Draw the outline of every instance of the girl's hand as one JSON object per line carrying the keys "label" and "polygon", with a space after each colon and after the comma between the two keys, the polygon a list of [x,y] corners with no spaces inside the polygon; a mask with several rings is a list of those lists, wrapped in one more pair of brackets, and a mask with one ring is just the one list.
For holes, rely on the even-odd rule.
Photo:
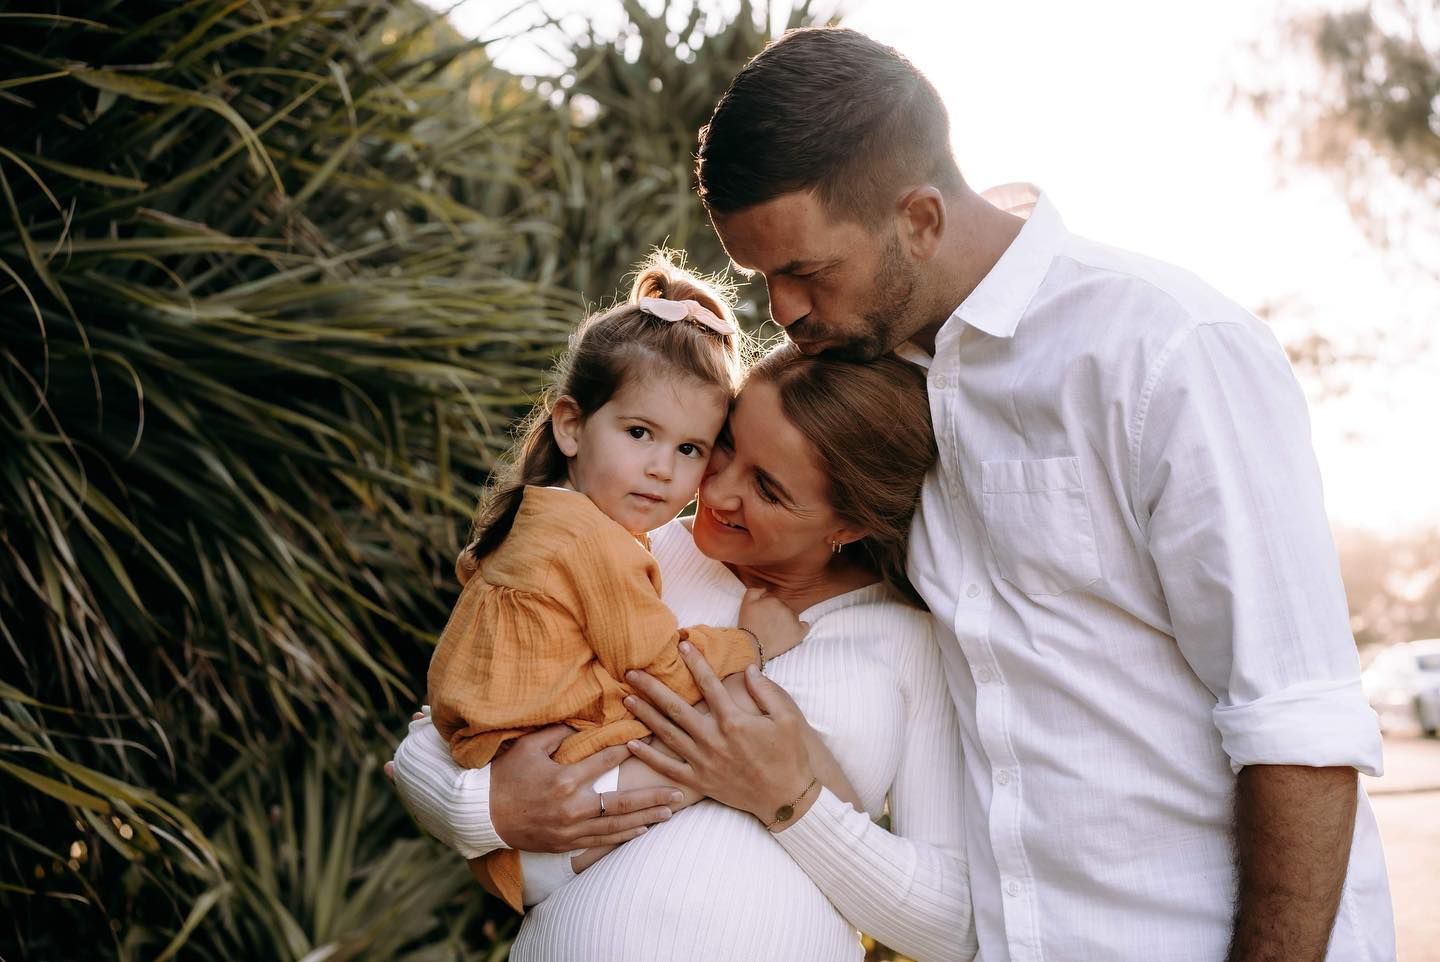
{"label": "girl's hand", "polygon": [[738,625],[754,634],[762,643],[766,659],[775,657],[793,648],[805,637],[809,626],[802,622],[788,606],[762,588],[751,588],[746,591],[740,607]]}

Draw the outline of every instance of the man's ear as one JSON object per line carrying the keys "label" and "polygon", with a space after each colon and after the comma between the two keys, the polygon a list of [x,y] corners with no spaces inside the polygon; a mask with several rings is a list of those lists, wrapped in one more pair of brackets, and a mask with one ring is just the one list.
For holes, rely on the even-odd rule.
{"label": "man's ear", "polygon": [[897,202],[900,241],[916,261],[926,261],[934,256],[940,245],[946,225],[947,211],[943,194],[933,185],[924,185],[906,192]]}
{"label": "man's ear", "polygon": [[551,430],[556,443],[562,454],[568,458],[574,458],[578,452],[579,435],[583,420],[579,406],[573,398],[567,395],[556,400],[551,411]]}

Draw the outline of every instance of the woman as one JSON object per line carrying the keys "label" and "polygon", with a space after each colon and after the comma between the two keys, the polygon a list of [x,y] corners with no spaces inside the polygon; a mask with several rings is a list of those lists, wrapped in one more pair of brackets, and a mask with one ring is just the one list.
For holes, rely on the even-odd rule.
{"label": "woman", "polygon": [[[771,353],[751,371],[731,416],[729,452],[717,456],[702,486],[693,528],[676,521],[652,535],[652,549],[663,573],[663,598],[683,623],[732,624],[747,588],[764,588],[787,603],[811,629],[803,643],[768,664],[765,675],[788,691],[844,770],[867,809],[861,813],[815,785],[803,758],[797,761],[793,784],[806,786],[787,820],[703,800],[601,859],[529,911],[511,952],[516,961],[740,959],[830,960],[862,958],[856,927],[917,960],[969,958],[975,950],[961,844],[961,761],[957,727],[927,615],[909,600],[903,569],[907,528],[921,482],[935,456],[922,375],[906,363],[890,358],[864,365],[805,356],[787,345]],[[464,781],[431,727],[415,723],[396,757],[396,783],[423,826],[445,840],[488,805],[488,778]],[[874,824],[888,803],[893,835]]]}

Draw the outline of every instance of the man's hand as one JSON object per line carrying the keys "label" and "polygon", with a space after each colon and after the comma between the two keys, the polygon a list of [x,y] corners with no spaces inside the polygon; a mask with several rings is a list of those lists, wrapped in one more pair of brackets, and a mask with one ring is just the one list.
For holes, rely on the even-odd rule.
{"label": "man's hand", "polygon": [[[630,742],[630,751],[661,775],[727,805],[751,813],[768,824],[779,807],[792,803],[813,778],[805,737],[807,722],[785,690],[759,674],[753,667],[745,673],[748,690],[763,714],[755,715],[738,706],[701,654],[686,642],[679,649],[708,706],[709,714],[697,710],[648,674],[638,671],[627,672],[626,679],[640,695],[626,698],[626,707],[683,761],[676,761],[643,742]],[[796,806],[796,816],[803,813],[803,806]]]}
{"label": "man's hand", "polygon": [[1239,879],[1237,911],[1228,962],[1319,962],[1324,959],[1346,876],[1357,805],[1356,771],[1351,768],[1316,768],[1262,765],[1243,768],[1238,777],[1236,797],[1236,845]]}
{"label": "man's hand", "polygon": [[554,725],[521,737],[491,763],[490,814],[494,830],[509,847],[523,851],[556,853],[623,843],[645,832],[646,826],[669,819],[673,811],[667,806],[680,800],[678,792],[666,786],[605,793],[605,814],[601,814],[600,798],[591,786],[597,777],[624,761],[631,754],[624,745],[612,747],[571,765],[560,765],[550,757],[566,737],[574,732],[565,725]]}

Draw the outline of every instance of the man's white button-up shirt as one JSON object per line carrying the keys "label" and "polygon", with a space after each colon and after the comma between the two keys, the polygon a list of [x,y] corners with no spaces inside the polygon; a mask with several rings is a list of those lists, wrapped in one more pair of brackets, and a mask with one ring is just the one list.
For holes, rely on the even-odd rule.
{"label": "man's white button-up shirt", "polygon": [[[1357,657],[1310,441],[1305,401],[1279,343],[1247,312],[1182,270],[1070,236],[1047,198],[1010,192],[1007,208],[1030,214],[1016,241],[938,333],[933,359],[909,346],[900,352],[925,365],[940,462],[926,481],[912,533],[910,575],[940,624],[948,684],[959,712],[968,773],[964,817],[980,957],[988,962],[1222,962],[1231,932],[1235,893],[1232,820],[1235,773],[1247,765],[1349,766],[1378,775],[1382,753],[1377,721],[1360,689]],[[1362,789],[1345,889],[1331,941],[1329,960],[1388,962],[1394,958],[1393,921],[1377,826]]]}

